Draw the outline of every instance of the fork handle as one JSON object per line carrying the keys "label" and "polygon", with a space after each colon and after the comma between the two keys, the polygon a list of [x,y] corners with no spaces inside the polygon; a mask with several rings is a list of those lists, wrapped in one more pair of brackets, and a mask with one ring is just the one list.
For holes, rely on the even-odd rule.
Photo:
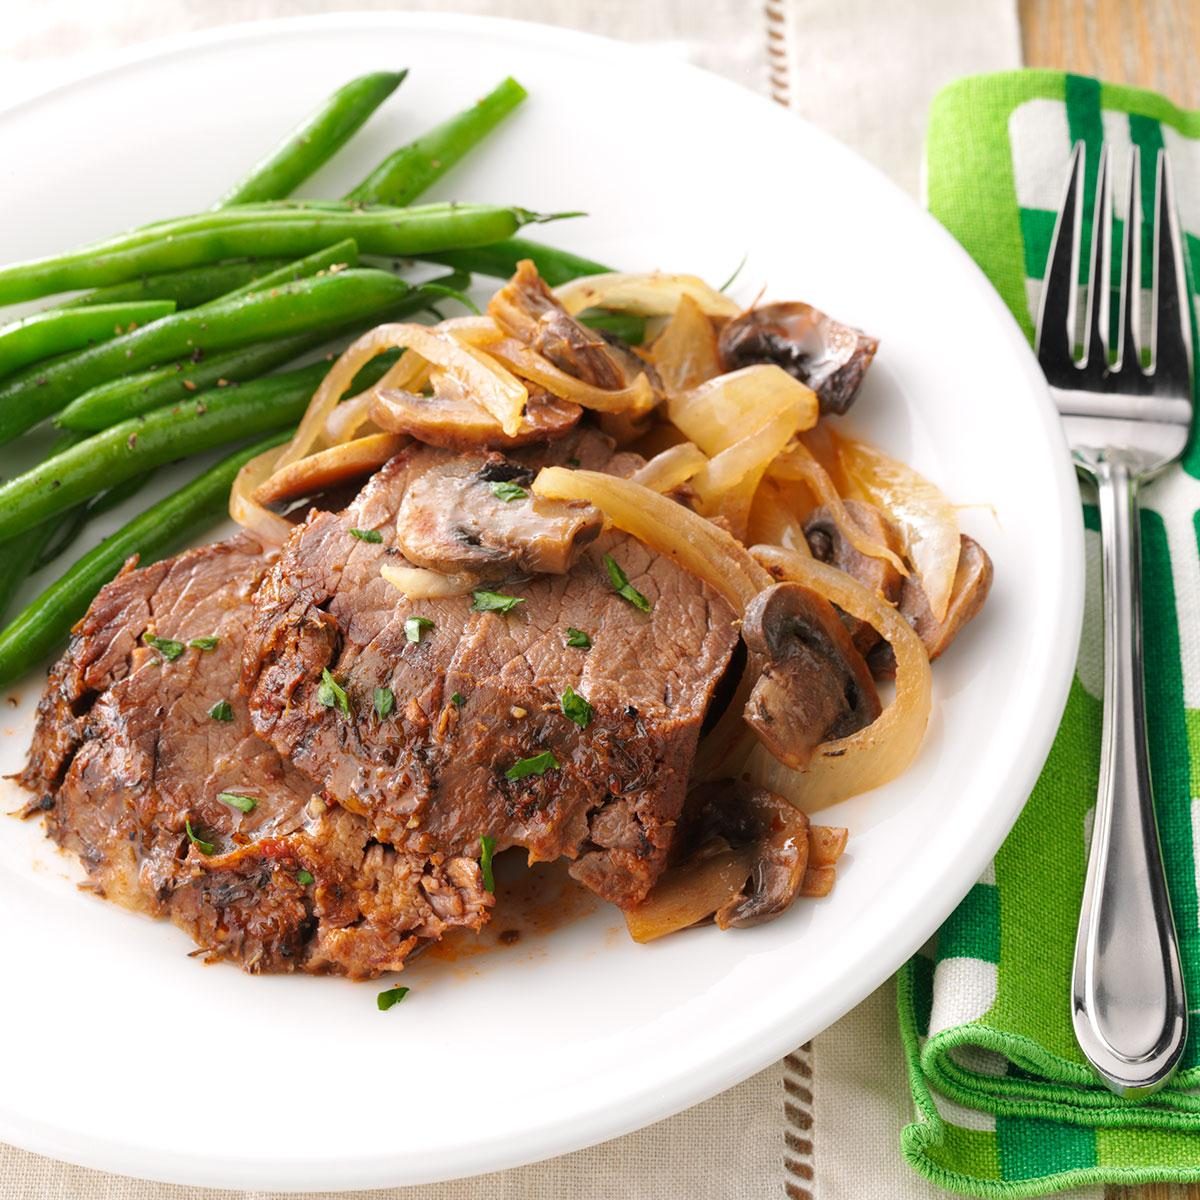
{"label": "fork handle", "polygon": [[1103,572],[1104,634],[1104,692],[1100,776],[1088,867],[1076,944],[1073,979],[1073,1023],[1080,1046],[1101,1077],[1118,1096],[1147,1095],[1164,1084],[1176,1068],[1186,1040],[1187,1010],[1177,941],[1165,879],[1155,814],[1146,740],[1143,668],[1140,541],[1136,476],[1120,453],[1111,453],[1090,464],[1098,488]]}

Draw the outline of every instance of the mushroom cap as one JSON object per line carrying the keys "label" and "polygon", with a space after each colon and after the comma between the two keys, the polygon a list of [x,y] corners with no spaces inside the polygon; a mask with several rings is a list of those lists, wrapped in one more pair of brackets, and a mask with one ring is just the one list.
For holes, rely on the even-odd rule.
{"label": "mushroom cap", "polygon": [[689,793],[673,846],[672,863],[642,903],[624,913],[633,938],[644,943],[712,917],[721,929],[750,926],[770,920],[787,910],[797,897],[826,895],[834,882],[835,864],[846,846],[847,829],[811,826],[806,815],[782,797],[746,783],[727,779],[699,785]]}
{"label": "mushroom cap", "polygon": [[846,737],[874,721],[883,710],[870,671],[830,601],[798,583],[787,582],[769,587],[755,597],[744,613],[742,632],[753,665],[760,671],[743,714],[759,739],[779,761],[794,769],[804,768],[821,742]]}
{"label": "mushroom cap", "polygon": [[566,574],[581,552],[602,531],[603,519],[598,509],[584,502],[546,500],[527,493],[505,498],[503,484],[526,490],[533,477],[531,469],[493,453],[448,457],[410,482],[397,516],[397,545],[409,563],[446,574],[471,573],[482,578],[498,579],[517,573]]}
{"label": "mushroom cap", "polygon": [[[870,591],[893,605],[898,604],[904,579],[895,566],[884,559],[862,553],[848,541],[828,507],[823,505],[812,511],[804,526],[805,537],[813,557],[845,572]],[[844,506],[853,522],[873,540],[899,553],[901,549],[899,539],[892,524],[876,506],[858,500],[845,500]],[[840,613],[860,653],[865,655],[880,641],[880,635],[870,623]]]}
{"label": "mushroom cap", "polygon": [[730,780],[708,783],[694,790],[688,800],[689,840],[700,840],[700,848],[725,843],[734,850],[750,850],[749,869],[741,888],[715,909],[714,918],[719,928],[745,927],[765,922],[786,911],[800,893],[809,859],[809,821],[806,815],[781,797],[765,789]]}
{"label": "mushroom cap", "polygon": [[876,340],[802,302],[782,302],[754,308],[728,322],[720,333],[719,349],[727,371],[762,362],[775,363],[818,393],[821,414],[843,413],[851,406],[879,344]]}

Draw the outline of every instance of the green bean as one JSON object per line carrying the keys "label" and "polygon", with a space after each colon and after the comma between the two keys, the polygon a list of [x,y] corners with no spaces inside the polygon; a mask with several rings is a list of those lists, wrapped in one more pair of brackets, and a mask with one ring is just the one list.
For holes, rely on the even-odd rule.
{"label": "green bean", "polygon": [[[0,542],[0,559],[3,563],[3,569],[0,573],[0,619],[1,621],[15,595],[27,578],[36,568],[41,549],[47,540],[53,538],[62,518],[53,518],[43,524],[23,532],[10,539]],[[82,438],[78,433],[68,432],[60,434],[50,447],[49,455],[54,455],[77,443]]]}
{"label": "green bean", "polygon": [[358,266],[359,259],[357,246],[353,239],[347,238],[299,259],[284,264],[277,269],[223,295],[220,299],[226,301],[256,292],[264,291],[313,276],[336,267],[340,269]]}
{"label": "green bean", "polygon": [[[222,380],[236,383],[264,374],[328,340],[332,335],[323,329],[289,338],[256,344],[213,356],[191,355],[187,359],[141,373],[121,376],[90,389],[71,402],[55,417],[58,426],[91,432],[168,403],[186,399],[189,394]],[[221,303],[314,275],[338,264],[356,265],[358,251],[352,240],[348,240],[285,266],[221,297]]]}
{"label": "green bean", "polygon": [[611,272],[612,268],[565,251],[526,239],[512,238],[489,245],[482,245],[437,252],[415,254],[418,258],[443,264],[455,269],[507,280],[515,271],[518,263],[524,259],[532,259],[545,283],[554,287],[583,276]]}
{"label": "green bean", "polygon": [[0,328],[0,379],[31,364],[94,344],[108,341],[126,331],[122,326],[134,328],[175,312],[175,303],[170,300],[152,300],[101,305],[38,313]]}
{"label": "green bean", "polygon": [[36,526],[0,543],[0,554],[3,558],[4,569],[0,574],[0,619],[2,619],[17,592],[34,569],[42,546],[47,538],[54,533],[56,522],[52,520],[44,524]]}
{"label": "green bean", "polygon": [[201,358],[197,361],[185,360],[166,367],[115,379],[88,390],[70,403],[54,418],[59,427],[96,433],[115,423],[165,405],[186,400],[202,389],[214,385],[237,384],[267,373],[330,339],[331,334],[323,330],[249,346]]}
{"label": "green bean", "polygon": [[320,363],[291,372],[269,377],[231,389],[212,389],[186,404],[162,408],[111,427],[46,460],[0,486],[0,539],[12,536],[103,491],[165,463],[247,437],[255,437],[296,423],[329,366]]}
{"label": "green bean", "polygon": [[405,208],[382,206],[265,204],[241,206],[150,226],[95,245],[62,254],[0,268],[0,304],[21,301],[56,292],[120,282],[145,274],[250,254],[301,257],[351,236],[363,253],[394,256],[415,256],[466,246],[490,244],[510,237],[522,224],[553,219],[519,208],[470,205],[430,205]]}
{"label": "green bean", "polygon": [[409,205],[485,137],[527,97],[527,91],[510,76],[471,107],[436,126],[414,141],[396,151],[381,163],[345,197],[362,202]]}
{"label": "green bean", "polygon": [[131,555],[137,554],[144,565],[164,556],[199,531],[218,519],[226,509],[229,490],[240,468],[253,457],[287,439],[287,432],[279,432],[226,458],[175,493],[151,507],[77,561],[70,570],[32,601],[0,634],[0,684],[10,683],[44,660],[67,637],[73,624],[84,614],[99,588],[112,579]]}
{"label": "green bean", "polygon": [[102,493],[89,503],[81,504],[63,517],[53,519],[46,525],[53,525],[56,519],[62,523],[43,544],[32,567],[33,571],[41,570],[63,554],[75,541],[90,521],[129,500],[144,488],[156,474],[153,470],[130,479]]}
{"label": "green bean", "polygon": [[268,292],[256,292],[173,315],[114,340],[37,369],[28,370],[0,384],[0,443],[60,410],[68,401],[101,383],[131,371],[198,352],[208,353],[341,324],[378,312],[398,302],[412,289],[408,283],[385,271],[358,269],[301,280]]}
{"label": "green bean", "polygon": [[191,308],[226,294],[287,264],[288,260],[283,258],[243,259],[145,275],[127,282],[93,290],[64,302],[55,309],[70,309],[97,304],[117,303],[140,300],[165,299],[175,300],[177,309]]}
{"label": "green bean", "polygon": [[257,164],[247,176],[221,198],[220,207],[285,197],[313,173],[350,139],[370,116],[396,89],[407,75],[407,69],[396,72],[379,72],[358,77],[334,92],[315,113],[290,133],[277,149]]}
{"label": "green bean", "polygon": [[[199,393],[185,404],[164,407],[122,422],[74,444],[0,486],[0,539],[8,538],[107,489],[177,459],[202,452],[240,438],[254,436],[297,422],[330,366],[323,361],[285,373],[269,376],[231,388],[215,388]],[[382,319],[395,319],[428,304],[431,296],[421,288],[412,288],[403,300],[381,313]],[[359,372],[352,386],[357,389],[371,385],[387,368],[377,357]]]}

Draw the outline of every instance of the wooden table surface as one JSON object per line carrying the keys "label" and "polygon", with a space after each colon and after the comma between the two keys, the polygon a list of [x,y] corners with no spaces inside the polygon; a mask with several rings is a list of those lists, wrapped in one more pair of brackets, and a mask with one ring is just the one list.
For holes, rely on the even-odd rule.
{"label": "wooden table surface", "polygon": [[[1026,66],[1066,69],[1112,81],[1148,88],[1163,94],[1183,108],[1200,108],[1200,0],[1018,0],[1024,58]],[[1106,1189],[1105,1200],[1200,1200],[1200,1185],[1158,1185],[1133,1188],[1113,1187]]]}
{"label": "wooden table surface", "polygon": [[[1149,88],[1164,95],[1183,108],[1200,108],[1200,0],[1019,0],[1023,55],[1027,66],[1066,69],[1116,82]],[[1106,1200],[1200,1200],[1200,1185],[1153,1185],[1136,1188],[1109,1187],[1105,1192]]]}

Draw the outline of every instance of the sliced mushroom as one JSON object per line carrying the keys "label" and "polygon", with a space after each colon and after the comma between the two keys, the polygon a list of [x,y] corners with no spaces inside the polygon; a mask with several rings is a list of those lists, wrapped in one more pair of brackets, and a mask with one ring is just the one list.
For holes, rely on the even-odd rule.
{"label": "sliced mushroom", "polygon": [[[899,611],[913,627],[924,644],[931,661],[939,657],[981,609],[989,593],[993,577],[993,565],[986,551],[972,537],[961,535],[960,554],[945,621],[939,622],[934,618],[923,589],[914,574],[904,581],[898,605]],[[868,661],[875,678],[894,678],[896,666],[891,646],[881,642],[870,653]]]}
{"label": "sliced mushroom", "polygon": [[758,668],[758,678],[745,707],[745,718],[765,747],[784,765],[799,770],[807,765],[819,744],[850,735],[875,720],[882,710],[871,674],[832,604],[803,585],[788,582],[777,584],[761,592],[746,608],[741,632],[751,657],[751,669]]}
{"label": "sliced mushroom", "polygon": [[397,545],[410,563],[446,574],[469,572],[483,578],[498,579],[517,572],[565,574],[584,547],[598,536],[604,523],[600,512],[589,503],[545,500],[527,493],[533,471],[494,453],[452,457],[417,477],[408,487],[397,517]]}
{"label": "sliced mushroom", "polygon": [[273,474],[253,492],[253,499],[260,504],[272,504],[314,495],[361,478],[375,471],[401,450],[408,441],[405,435],[388,432],[367,435],[304,457]]}
{"label": "sliced mushroom", "polygon": [[555,366],[583,382],[609,391],[627,387],[647,367],[626,348],[587,328],[570,315],[541,279],[532,261],[523,259],[511,280],[493,296],[488,306],[488,313],[500,328],[541,355]]}
{"label": "sliced mushroom", "polygon": [[[823,505],[813,511],[804,526],[805,537],[813,557],[845,572],[869,590],[894,605],[898,603],[904,579],[896,568],[884,559],[864,554],[850,544],[828,508]],[[891,523],[874,505],[854,500],[846,500],[844,505],[850,518],[871,539],[900,553],[900,541]],[[881,640],[878,631],[869,623],[840,613],[858,651],[865,655]]]}
{"label": "sliced mushroom", "polygon": [[786,302],[757,307],[730,321],[720,333],[719,348],[726,371],[757,363],[776,363],[818,394],[822,414],[843,413],[850,407],[878,347],[878,341],[849,326],[843,324],[802,302]]}
{"label": "sliced mushroom", "polygon": [[712,917],[721,929],[751,926],[772,919],[788,909],[799,895],[827,893],[834,865],[846,843],[847,830],[810,826],[807,816],[776,794],[744,783],[727,780],[702,785],[690,792],[673,849],[673,864],[642,903],[624,914],[633,939],[646,942]]}
{"label": "sliced mushroom", "polygon": [[749,826],[754,854],[750,875],[740,891],[715,911],[714,920],[720,929],[752,926],[772,919],[789,908],[801,891],[809,859],[809,822],[807,816],[781,797],[764,789],[727,784],[724,788],[726,794],[718,803],[728,804],[733,792],[744,812],[743,823]]}
{"label": "sliced mushroom", "polygon": [[579,423],[583,409],[575,404],[555,397],[531,384],[520,429],[516,435],[506,435],[497,421],[478,403],[465,395],[454,394],[445,389],[429,397],[401,390],[384,390],[375,397],[370,417],[382,428],[407,434],[427,444],[453,450],[505,449],[554,440],[565,435]]}

